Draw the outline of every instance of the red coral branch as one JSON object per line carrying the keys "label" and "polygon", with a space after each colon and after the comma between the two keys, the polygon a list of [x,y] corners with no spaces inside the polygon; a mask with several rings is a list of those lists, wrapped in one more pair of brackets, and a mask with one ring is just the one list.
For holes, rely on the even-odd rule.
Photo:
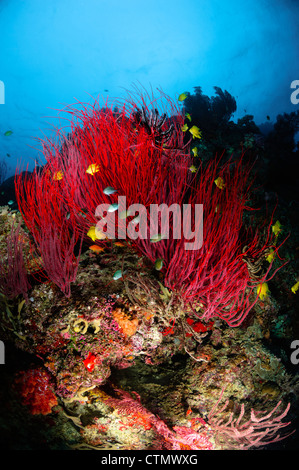
{"label": "red coral branch", "polygon": [[[69,207],[60,190],[59,181],[55,179],[55,173],[46,166],[41,173],[35,171],[30,177],[26,172],[25,176],[20,175],[16,176],[16,196],[21,213],[25,222],[33,237],[38,252],[42,258],[43,266],[49,278],[53,282],[64,292],[66,296],[70,297],[70,284],[75,280],[78,267],[79,259],[82,243],[82,238],[78,229],[70,216]],[[78,256],[76,257],[74,253],[78,244]]]}

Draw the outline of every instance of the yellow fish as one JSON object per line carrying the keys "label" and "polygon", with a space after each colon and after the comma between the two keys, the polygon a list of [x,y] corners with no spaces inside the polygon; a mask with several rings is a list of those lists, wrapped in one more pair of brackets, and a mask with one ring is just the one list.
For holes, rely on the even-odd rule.
{"label": "yellow fish", "polygon": [[185,93],[180,94],[178,98],[179,101],[183,101],[187,98],[188,94],[189,93],[183,92]]}
{"label": "yellow fish", "polygon": [[279,221],[277,220],[275,224],[272,227],[272,231],[276,237],[278,234],[281,230],[281,225]]}
{"label": "yellow fish", "polygon": [[201,137],[201,132],[197,126],[192,126],[189,130],[190,134],[191,133],[193,137],[193,139],[196,138],[200,139]]}
{"label": "yellow fish", "polygon": [[275,251],[274,250],[270,250],[270,251],[267,257],[266,258],[266,259],[270,264],[273,260],[275,255]]}
{"label": "yellow fish", "polygon": [[53,178],[56,181],[58,181],[62,179],[63,177],[63,172],[59,170],[60,171],[55,172]]}
{"label": "yellow fish", "polygon": [[299,280],[294,286],[293,285],[291,289],[294,294],[296,294],[296,293],[299,288]]}
{"label": "yellow fish", "polygon": [[185,132],[188,130],[188,125],[186,124],[182,127],[182,131]]}
{"label": "yellow fish", "polygon": [[194,157],[197,157],[198,155],[198,149],[199,148],[196,147],[192,148],[192,150]]}
{"label": "yellow fish", "polygon": [[214,182],[219,189],[223,190],[225,188],[225,184],[223,179],[222,177],[218,177],[215,181],[214,179]]}
{"label": "yellow fish", "polygon": [[155,269],[159,271],[163,268],[164,260],[165,259],[159,258],[157,260],[156,258],[155,265]]}
{"label": "yellow fish", "polygon": [[197,168],[193,165],[188,169],[193,173],[195,173],[197,170]]}
{"label": "yellow fish", "polygon": [[189,121],[191,121],[191,117],[189,113],[186,113],[185,116]]}
{"label": "yellow fish", "polygon": [[262,283],[258,285],[257,292],[258,295],[262,301],[268,297],[269,288],[267,283]]}
{"label": "yellow fish", "polygon": [[86,173],[93,175],[97,172],[100,171],[100,168],[98,164],[92,164],[87,168]]}
{"label": "yellow fish", "polygon": [[87,233],[87,236],[91,238],[94,242],[97,238],[95,234],[95,228],[97,227],[93,226],[91,227],[90,228]]}
{"label": "yellow fish", "polygon": [[97,229],[95,226],[93,226],[88,230],[87,235],[89,237],[94,241],[99,240],[103,240],[107,238],[106,234]]}
{"label": "yellow fish", "polygon": [[95,252],[95,253],[99,253],[105,250],[105,247],[101,247],[97,245],[91,245],[93,246],[89,246],[89,249]]}

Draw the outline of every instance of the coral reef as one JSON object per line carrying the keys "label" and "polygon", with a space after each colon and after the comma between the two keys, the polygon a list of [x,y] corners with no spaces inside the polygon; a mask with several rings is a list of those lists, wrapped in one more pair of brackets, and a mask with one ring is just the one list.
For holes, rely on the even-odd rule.
{"label": "coral reef", "polygon": [[[184,118],[175,104],[161,92],[160,102],[146,103],[147,96],[130,96],[122,108],[98,110],[97,106],[81,111],[69,109],[72,119],[72,133],[56,142],[44,142],[47,165],[31,174],[16,175],[16,193],[20,212],[4,207],[0,209],[0,273],[1,339],[28,358],[28,363],[14,372],[10,381],[12,396],[4,398],[12,407],[34,416],[33,427],[46,418],[49,448],[141,450],[160,450],[245,449],[273,445],[294,432],[290,422],[296,412],[298,379],[289,372],[288,358],[275,350],[276,341],[287,333],[293,335],[297,327],[281,309],[282,302],[294,312],[296,299],[288,284],[295,283],[293,266],[282,279],[281,269],[285,264],[281,251],[288,256],[286,219],[274,212],[256,211],[250,164],[244,156],[225,160],[216,157],[198,166],[192,155],[195,140],[183,130]],[[118,195],[125,195],[129,204],[142,203],[146,209],[152,204],[204,205],[205,242],[196,250],[184,250],[187,237],[177,240],[171,228],[169,238],[130,237],[117,239],[95,231],[97,205],[106,203],[107,214],[114,214],[121,227],[138,229],[137,213],[124,216],[115,207]],[[212,107],[222,109],[222,101],[229,104],[221,120],[227,124],[235,102],[218,90]],[[7,445],[18,447],[9,433],[5,424]],[[52,425],[63,440],[53,442]],[[156,229],[161,236],[161,218]],[[196,222],[194,215],[190,225],[194,229]]]}
{"label": "coral reef", "polygon": [[15,378],[13,386],[17,391],[21,398],[22,404],[27,405],[32,415],[39,414],[46,415],[51,413],[53,408],[58,404],[57,398],[54,392],[54,388],[51,382],[51,376],[45,369],[37,368],[19,372]]}

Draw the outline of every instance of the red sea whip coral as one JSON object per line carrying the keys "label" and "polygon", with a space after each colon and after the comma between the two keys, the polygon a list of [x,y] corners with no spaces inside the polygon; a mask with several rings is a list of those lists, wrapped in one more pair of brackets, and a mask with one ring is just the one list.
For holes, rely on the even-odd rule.
{"label": "red sea whip coral", "polygon": [[[74,281],[76,273],[76,259],[73,254],[74,245],[79,241],[80,234],[86,235],[90,226],[99,222],[94,213],[98,205],[116,202],[117,195],[107,196],[102,192],[108,185],[119,189],[117,194],[126,196],[128,206],[134,203],[142,204],[147,208],[152,204],[179,202],[190,176],[188,168],[191,164],[190,154],[182,152],[183,134],[180,130],[183,124],[183,119],[170,101],[165,99],[171,110],[177,114],[170,124],[165,124],[167,130],[172,125],[173,133],[166,139],[171,148],[167,149],[153,145],[153,137],[136,116],[136,107],[130,104],[124,105],[120,112],[114,112],[110,109],[99,110],[96,102],[92,107],[79,110],[70,109],[72,134],[62,137],[59,143],[51,142],[44,142],[44,154],[48,162],[41,171],[34,171],[32,175],[24,178],[17,174],[15,184],[18,204],[26,224],[33,236],[43,261],[45,269],[50,279],[59,286],[66,295],[70,294],[70,283]],[[86,171],[91,166],[95,167],[96,171],[93,175]],[[158,128],[153,124],[153,133]],[[164,132],[162,124],[159,132]],[[118,220],[120,226],[122,221]]]}
{"label": "red sea whip coral", "polygon": [[[49,276],[66,294],[70,296],[70,283],[74,281],[79,258],[74,256],[75,245],[80,241],[80,235],[85,237],[90,227],[97,224],[96,209],[100,204],[117,204],[119,196],[125,196],[127,207],[133,204],[142,204],[149,214],[150,206],[165,204],[168,208],[173,204],[191,207],[190,227],[196,230],[195,207],[203,203],[203,247],[193,250],[185,250],[185,237],[174,238],[171,224],[169,237],[152,244],[148,230],[145,237],[131,240],[132,247],[152,261],[162,259],[164,264],[161,273],[164,277],[164,284],[172,293],[173,306],[176,302],[193,307],[195,314],[205,321],[218,316],[232,326],[240,325],[258,298],[255,292],[258,283],[268,281],[271,263],[259,279],[252,279],[246,260],[250,258],[251,264],[263,257],[270,245],[277,254],[269,227],[262,242],[258,232],[244,227],[243,220],[250,187],[249,169],[241,159],[222,164],[218,158],[200,166],[195,177],[191,170],[193,161],[182,130],[184,119],[177,106],[161,92],[158,100],[142,94],[132,94],[116,109],[109,108],[99,109],[98,102],[90,106],[81,105],[79,109],[67,108],[71,123],[71,134],[59,136],[58,142],[50,141],[44,142],[44,152],[47,162],[43,170],[22,182],[20,177],[16,177],[16,190],[19,206],[28,228],[32,232]],[[125,220],[115,211],[116,227],[128,226],[130,219]],[[109,186],[118,191],[107,195],[103,190]],[[216,178],[221,178],[223,185],[215,185]],[[161,229],[161,217],[157,229]]]}
{"label": "red sea whip coral", "polygon": [[70,295],[70,284],[75,281],[79,259],[74,253],[76,245],[79,244],[79,254],[82,242],[82,238],[77,228],[68,217],[68,206],[60,191],[59,182],[59,177],[46,166],[41,172],[35,171],[30,177],[26,171],[25,177],[20,175],[16,177],[16,195],[20,210],[26,225],[33,237],[37,251],[41,258],[43,266],[49,279],[61,288],[68,298]]}
{"label": "red sea whip coral", "polygon": [[[259,282],[265,282],[271,278],[269,274],[272,264],[271,262],[259,280],[253,280],[245,260],[250,255],[253,260],[257,260],[266,253],[271,245],[277,254],[278,248],[274,246],[274,238],[269,225],[265,231],[264,238],[260,238],[260,231],[244,227],[243,222],[244,213],[248,211],[247,202],[250,185],[249,172],[250,168],[243,163],[242,159],[236,162],[230,161],[220,167],[216,158],[205,166],[199,173],[194,191],[194,202],[203,204],[203,245],[201,249],[196,251],[184,251],[183,241],[179,240],[172,248],[172,255],[167,266],[165,276],[165,285],[173,291],[178,292],[185,302],[189,302],[195,306],[201,305],[201,313],[196,313],[201,319],[208,320],[216,316],[223,318],[231,327],[240,325],[258,298],[254,292]],[[218,188],[214,181],[219,177],[226,183],[224,187]]]}

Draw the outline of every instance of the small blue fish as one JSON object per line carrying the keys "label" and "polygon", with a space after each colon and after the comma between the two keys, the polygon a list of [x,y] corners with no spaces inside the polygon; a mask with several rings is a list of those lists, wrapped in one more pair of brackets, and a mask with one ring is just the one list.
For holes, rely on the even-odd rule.
{"label": "small blue fish", "polygon": [[119,204],[118,206],[118,203],[114,203],[110,205],[107,210],[109,212],[115,212],[118,208]]}
{"label": "small blue fish", "polygon": [[9,202],[8,200],[8,205],[13,205],[14,203],[13,199],[12,201],[11,199]]}
{"label": "small blue fish", "polygon": [[122,271],[120,270],[118,270],[114,273],[113,278],[115,280],[120,280],[118,279],[122,278],[122,277],[124,273],[125,275],[125,271],[123,274]]}
{"label": "small blue fish", "polygon": [[110,195],[115,193],[116,191],[117,193],[117,190],[110,186],[106,187],[103,191],[103,193],[106,195]]}

